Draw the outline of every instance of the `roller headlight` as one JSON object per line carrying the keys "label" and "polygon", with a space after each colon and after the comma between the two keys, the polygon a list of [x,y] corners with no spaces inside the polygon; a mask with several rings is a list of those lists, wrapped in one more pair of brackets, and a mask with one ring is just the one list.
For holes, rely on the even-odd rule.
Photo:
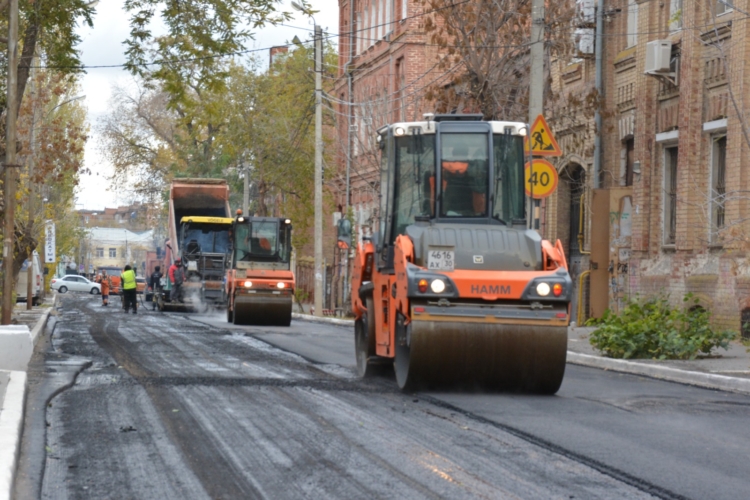
{"label": "roller headlight", "polygon": [[397,136],[404,136],[406,132],[406,130],[402,127],[396,127],[394,133]]}
{"label": "roller headlight", "polygon": [[248,281],[250,280],[244,282],[244,287],[247,288],[251,288],[252,286],[252,281]]}
{"label": "roller headlight", "polygon": [[559,297],[562,295],[563,291],[563,287],[560,283],[556,283],[555,285],[554,283],[552,290],[553,294],[555,297]]}
{"label": "roller headlight", "polygon": [[444,292],[446,288],[446,285],[444,281],[440,279],[435,279],[431,282],[430,287],[431,291],[436,294],[439,294]]}
{"label": "roller headlight", "polygon": [[284,282],[278,282],[276,286],[278,287],[276,288],[282,289],[286,287],[284,286],[286,286]]}
{"label": "roller headlight", "polygon": [[428,285],[428,281],[425,279],[420,279],[418,282],[418,289],[420,293],[424,293],[427,291]]}
{"label": "roller headlight", "polygon": [[551,288],[548,283],[543,282],[536,285],[536,291],[539,296],[545,297],[549,295],[551,290]]}

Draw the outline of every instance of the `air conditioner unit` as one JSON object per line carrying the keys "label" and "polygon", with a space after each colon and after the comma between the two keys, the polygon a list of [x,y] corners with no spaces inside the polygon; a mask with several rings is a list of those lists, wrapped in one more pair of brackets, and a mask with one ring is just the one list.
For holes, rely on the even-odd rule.
{"label": "air conditioner unit", "polygon": [[576,17],[582,25],[594,24],[595,20],[596,7],[595,0],[576,0]]}
{"label": "air conditioner unit", "polygon": [[579,55],[587,55],[594,54],[595,48],[595,38],[593,29],[580,28],[575,30],[574,34],[575,42]]}
{"label": "air conditioner unit", "polygon": [[648,75],[667,75],[672,72],[670,67],[672,47],[672,42],[668,40],[656,40],[647,43],[646,52],[645,68],[644,73]]}

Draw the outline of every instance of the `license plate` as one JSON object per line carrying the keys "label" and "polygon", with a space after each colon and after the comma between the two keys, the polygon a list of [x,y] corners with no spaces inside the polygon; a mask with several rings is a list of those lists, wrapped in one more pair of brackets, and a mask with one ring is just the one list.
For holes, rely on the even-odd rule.
{"label": "license plate", "polygon": [[428,269],[434,271],[454,271],[454,250],[438,250],[434,249],[428,251]]}

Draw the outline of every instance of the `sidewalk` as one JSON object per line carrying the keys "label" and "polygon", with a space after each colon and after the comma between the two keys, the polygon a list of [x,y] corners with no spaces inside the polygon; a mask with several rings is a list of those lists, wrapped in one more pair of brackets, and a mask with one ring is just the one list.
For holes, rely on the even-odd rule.
{"label": "sidewalk", "polygon": [[[11,494],[21,431],[23,419],[25,396],[26,375],[25,371],[12,371],[0,370],[0,500],[11,499]],[[14,309],[12,317],[14,324],[28,325],[35,342],[43,334],[45,325],[54,303],[47,303],[27,311],[25,303],[18,303]]]}
{"label": "sidewalk", "polygon": [[590,345],[588,337],[596,328],[588,327],[571,327],[569,331],[568,354],[568,363],[639,375],[707,388],[741,393],[750,394],[750,354],[747,347],[736,340],[731,343],[729,350],[717,349],[711,356],[688,360],[651,360],[647,359],[627,360],[613,359],[602,356]]}

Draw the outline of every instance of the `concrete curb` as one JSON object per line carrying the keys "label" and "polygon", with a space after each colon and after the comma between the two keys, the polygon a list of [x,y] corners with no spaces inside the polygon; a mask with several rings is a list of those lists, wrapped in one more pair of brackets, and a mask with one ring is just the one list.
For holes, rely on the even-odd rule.
{"label": "concrete curb", "polygon": [[39,337],[39,334],[43,332],[49,317],[53,309],[54,309],[55,301],[53,301],[52,307],[47,308],[46,312],[42,315],[35,325],[31,332],[31,337],[32,345],[36,345],[36,343]]}
{"label": "concrete curb", "polygon": [[12,491],[18,455],[20,448],[20,440],[23,422],[25,397],[26,373],[21,371],[12,371],[3,402],[3,406],[0,410],[0,500],[9,500],[12,496]]}
{"label": "concrete curb", "polygon": [[[740,378],[702,372],[683,370],[669,367],[624,360],[608,358],[568,351],[567,356],[567,363],[636,375],[705,388],[746,394],[750,394],[750,379]],[[293,318],[299,320],[343,326],[353,326],[354,321],[327,317],[318,317],[306,314],[293,313]]]}
{"label": "concrete curb", "polygon": [[706,388],[745,394],[750,394],[750,379],[740,378],[702,372],[683,370],[670,367],[617,359],[607,358],[568,351],[567,363],[597,368],[612,371],[644,376],[652,378]]}
{"label": "concrete curb", "polygon": [[[0,403],[0,500],[11,500],[20,446],[20,442],[23,426],[25,403],[27,375],[25,371],[9,371],[9,382],[4,397]],[[48,319],[54,307],[54,300],[53,306],[47,309],[37,321],[30,333],[32,351],[45,328]]]}

